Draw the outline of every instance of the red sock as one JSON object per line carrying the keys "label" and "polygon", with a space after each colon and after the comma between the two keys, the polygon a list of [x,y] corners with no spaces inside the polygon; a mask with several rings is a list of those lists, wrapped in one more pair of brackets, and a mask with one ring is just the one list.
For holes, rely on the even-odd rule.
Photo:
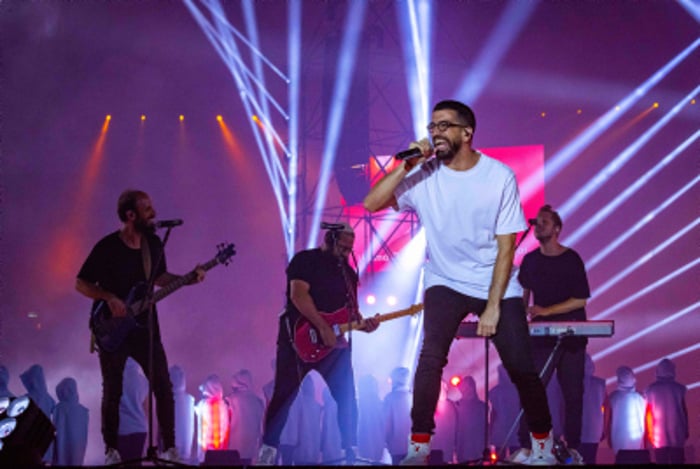
{"label": "red sock", "polygon": [[549,436],[549,432],[543,433],[532,432],[533,437],[538,440],[545,439]]}
{"label": "red sock", "polygon": [[411,441],[417,443],[429,443],[431,438],[431,434],[427,433],[412,433],[411,436]]}

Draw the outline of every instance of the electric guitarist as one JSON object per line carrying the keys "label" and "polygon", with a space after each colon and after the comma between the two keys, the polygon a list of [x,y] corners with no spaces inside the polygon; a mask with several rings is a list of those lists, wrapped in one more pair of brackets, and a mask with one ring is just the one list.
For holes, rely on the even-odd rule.
{"label": "electric guitarist", "polygon": [[[317,371],[325,380],[333,397],[338,405],[338,423],[341,435],[341,443],[347,459],[353,458],[352,447],[357,446],[357,408],[350,348],[342,337],[338,337],[323,315],[345,307],[352,312],[351,320],[362,320],[356,305],[358,276],[348,262],[355,238],[353,229],[346,223],[321,225],[326,229],[323,245],[319,248],[301,251],[294,256],[286,270],[287,276],[287,303],[284,313],[279,317],[274,391],[266,413],[263,441],[257,460],[257,465],[274,465],[281,432],[286,422],[290,406],[305,375],[312,370]],[[301,360],[294,345],[294,328],[300,319],[310,322],[318,333],[324,345],[332,350],[328,355],[318,361],[308,362]],[[372,333],[380,323],[375,316],[364,320],[359,330]]]}
{"label": "electric guitarist", "polygon": [[[134,286],[146,282],[153,274],[156,286],[165,286],[182,277],[168,272],[162,242],[154,233],[156,212],[148,194],[137,190],[126,190],[120,195],[117,206],[118,215],[123,224],[121,229],[102,238],[93,248],[77,275],[76,290],[97,303],[105,302],[114,317],[125,317],[127,313],[126,299]],[[149,374],[149,327],[137,327],[131,330],[123,341],[114,351],[98,350],[103,383],[102,409],[102,432],[105,445],[105,464],[114,464],[122,462],[117,447],[119,420],[119,405],[122,392],[122,378],[126,360],[130,356],[142,367],[145,375],[153,378],[152,387],[155,395],[158,423],[166,451],[160,454],[161,459],[179,462],[179,457],[175,448],[173,395],[165,352],[161,340],[157,316],[154,308],[153,313],[153,371]],[[188,277],[190,283],[198,283],[204,279],[205,271],[199,265]]]}

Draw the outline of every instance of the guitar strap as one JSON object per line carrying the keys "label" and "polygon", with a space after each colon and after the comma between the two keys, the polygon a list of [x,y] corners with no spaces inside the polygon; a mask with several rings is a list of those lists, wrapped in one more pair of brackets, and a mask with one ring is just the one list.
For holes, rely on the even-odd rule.
{"label": "guitar strap", "polygon": [[151,270],[151,259],[150,248],[148,240],[147,235],[143,235],[141,242],[141,252],[144,270],[146,281],[150,280]]}

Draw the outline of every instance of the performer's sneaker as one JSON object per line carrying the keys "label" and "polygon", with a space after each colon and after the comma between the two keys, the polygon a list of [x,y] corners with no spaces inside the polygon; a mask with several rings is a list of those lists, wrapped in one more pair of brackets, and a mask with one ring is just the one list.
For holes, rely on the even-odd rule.
{"label": "performer's sneaker", "polygon": [[585,465],[585,462],[582,457],[578,451],[572,448],[569,448],[568,450],[570,454],[571,458],[571,463],[570,461],[569,465]]}
{"label": "performer's sneaker", "polygon": [[113,465],[118,464],[122,462],[120,454],[117,449],[111,448],[107,448],[105,455],[105,465]]}
{"label": "performer's sneaker", "polygon": [[262,444],[259,451],[256,465],[261,466],[272,466],[276,464],[277,454],[277,448],[264,444]]}
{"label": "performer's sneaker", "polygon": [[558,464],[558,460],[553,452],[554,446],[553,436],[551,430],[545,438],[541,439],[535,438],[535,436],[531,434],[531,439],[532,449],[529,458],[522,464],[531,465],[547,465],[549,466]]}
{"label": "performer's sneaker", "polygon": [[399,464],[403,466],[421,466],[428,465],[428,459],[431,451],[430,448],[430,444],[431,434],[414,434],[409,437],[408,451],[406,457]]}
{"label": "performer's sneaker", "polygon": [[512,463],[519,464],[524,464],[529,458],[531,454],[531,450],[527,448],[520,448],[509,456],[508,461]]}
{"label": "performer's sneaker", "polygon": [[160,453],[159,458],[165,461],[177,463],[181,463],[182,461],[179,454],[177,447],[170,447],[170,448]]}

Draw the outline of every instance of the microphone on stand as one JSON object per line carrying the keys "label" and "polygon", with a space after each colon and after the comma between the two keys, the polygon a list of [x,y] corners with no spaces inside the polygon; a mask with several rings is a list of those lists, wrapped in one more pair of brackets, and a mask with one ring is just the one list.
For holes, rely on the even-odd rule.
{"label": "microphone on stand", "polygon": [[175,219],[171,220],[162,220],[153,222],[153,226],[157,229],[164,228],[170,228],[182,225],[184,223],[182,219]]}
{"label": "microphone on stand", "polygon": [[321,222],[321,229],[326,230],[342,230],[346,228],[346,225],[342,223],[337,223]]}

